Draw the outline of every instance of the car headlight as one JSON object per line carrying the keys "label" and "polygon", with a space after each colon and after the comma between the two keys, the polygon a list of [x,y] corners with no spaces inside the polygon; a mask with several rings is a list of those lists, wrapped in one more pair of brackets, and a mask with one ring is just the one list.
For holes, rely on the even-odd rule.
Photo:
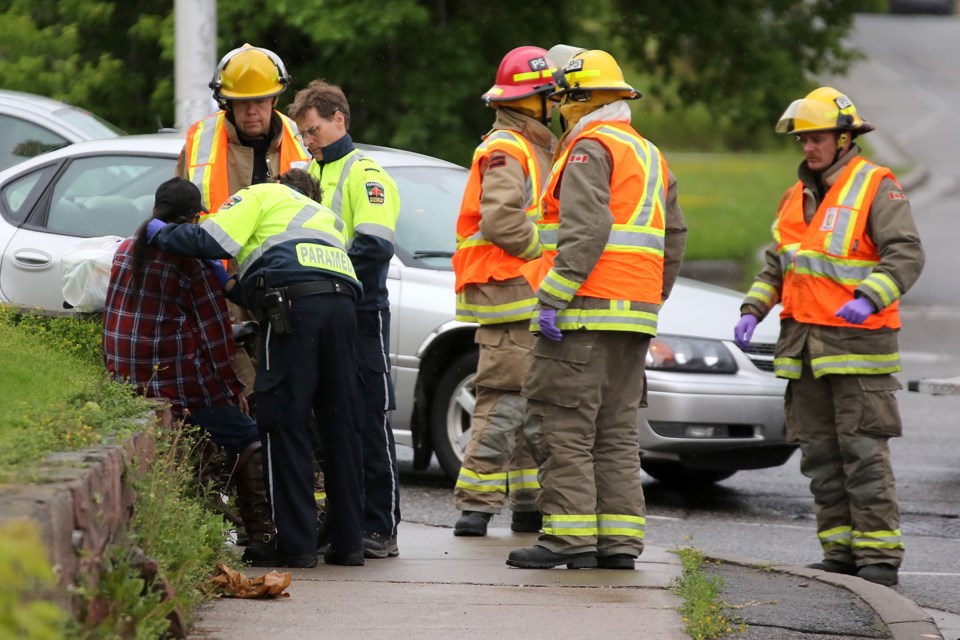
{"label": "car headlight", "polygon": [[659,335],[651,340],[646,359],[646,368],[652,370],[677,372],[731,374],[737,372],[737,365],[732,355],[721,341],[670,335]]}

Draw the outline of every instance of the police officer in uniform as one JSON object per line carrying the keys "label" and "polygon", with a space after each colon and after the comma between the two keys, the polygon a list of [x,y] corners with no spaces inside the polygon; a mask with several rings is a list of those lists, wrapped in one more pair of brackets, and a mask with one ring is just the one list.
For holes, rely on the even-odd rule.
{"label": "police officer in uniform", "polygon": [[805,156],[798,170],[799,180],[787,190],[778,209],[773,229],[775,241],[766,251],[766,263],[745,298],[734,334],[738,346],[747,351],[755,327],[777,302],[782,302],[781,328],[775,354],[775,374],[788,380],[785,402],[788,439],[800,445],[802,473],[809,478],[824,558],[808,567],[852,575],[886,586],[897,584],[904,548],[888,439],[901,435],[902,426],[895,393],[901,386],[892,374],[901,370],[898,348],[899,300],[918,278],[924,263],[924,254],[908,200],[892,172],[863,158],[854,138],[875,128],[863,119],[848,96],[831,87],[821,87],[791,104],[777,122],[776,132],[796,135]]}
{"label": "police officer in uniform", "polygon": [[265,328],[262,332],[256,387],[259,403],[257,417],[266,456],[266,479],[277,530],[276,545],[253,562],[258,566],[316,567],[317,507],[314,497],[314,460],[310,414],[314,411],[327,457],[326,478],[330,491],[338,496],[336,509],[331,515],[331,544],[323,557],[328,564],[363,565],[362,530],[363,497],[360,437],[355,423],[359,406],[355,358],[356,320],[355,309],[362,290],[345,248],[341,219],[319,203],[319,185],[304,170],[292,170],[281,176],[279,183],[256,184],[238,192],[201,225],[171,225],[153,219],[147,231],[154,247],[180,255],[221,259],[235,257],[239,265],[239,279],[225,280],[226,294],[245,307],[258,310]]}
{"label": "police officer in uniform", "polygon": [[[390,312],[386,281],[389,263],[394,253],[394,236],[400,203],[396,184],[379,165],[356,148],[349,133],[350,108],[341,88],[316,79],[297,93],[287,112],[297,123],[300,135],[313,157],[307,170],[319,180],[322,190],[322,203],[341,217],[349,255],[363,288],[363,298],[358,307],[357,365],[363,385],[364,412],[361,417],[365,498],[364,549],[367,558],[385,558],[398,556],[397,529],[400,519],[400,493],[395,441],[386,412],[396,408],[389,360]],[[336,495],[329,490],[334,510],[338,508]]]}
{"label": "police officer in uniform", "polygon": [[602,50],[576,52],[557,79],[561,113],[569,127],[561,139],[543,196],[539,233],[543,256],[520,266],[540,304],[530,328],[539,332],[532,365],[521,392],[528,400],[525,429],[540,434],[533,447],[539,457],[543,532],[535,546],[511,550],[506,564],[521,568],[579,568],[632,569],[644,546],[645,506],[640,476],[637,419],[644,392],[644,362],[651,337],[656,334],[659,308],[671,291],[681,265],[687,228],[677,201],[676,183],[660,150],[631,127],[628,100],[641,97],[625,80],[614,58]]}

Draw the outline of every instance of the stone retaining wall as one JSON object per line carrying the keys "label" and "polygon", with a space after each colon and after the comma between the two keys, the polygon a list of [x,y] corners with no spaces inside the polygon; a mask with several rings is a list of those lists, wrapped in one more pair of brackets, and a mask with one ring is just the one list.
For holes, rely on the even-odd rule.
{"label": "stone retaining wall", "polygon": [[[135,476],[144,472],[154,458],[155,446],[154,428],[148,423],[155,422],[152,415],[144,424],[145,430],[136,432],[120,444],[97,446],[77,451],[51,454],[40,471],[40,479],[36,484],[6,485],[0,488],[0,524],[10,520],[26,518],[37,523],[60,586],[58,592],[63,606],[73,610],[70,585],[95,585],[99,574],[99,564],[105,550],[124,532],[132,517],[135,498],[133,487]],[[170,427],[170,413],[168,408],[156,411],[157,421],[161,427]]]}

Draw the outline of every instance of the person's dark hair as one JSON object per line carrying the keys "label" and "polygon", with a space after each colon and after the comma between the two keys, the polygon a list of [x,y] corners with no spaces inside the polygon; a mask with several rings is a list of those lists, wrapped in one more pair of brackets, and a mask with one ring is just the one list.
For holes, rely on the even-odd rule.
{"label": "person's dark hair", "polygon": [[185,214],[181,211],[175,211],[163,205],[154,207],[151,216],[143,221],[134,233],[135,239],[131,252],[132,258],[132,284],[136,287],[142,280],[148,246],[147,235],[147,226],[152,219],[158,219],[165,222],[180,224],[193,222],[197,220],[199,213]]}
{"label": "person's dark hair", "polygon": [[307,87],[297,92],[292,103],[287,107],[287,115],[294,119],[303,115],[309,108],[314,108],[320,117],[330,120],[338,110],[344,115],[345,129],[349,130],[350,120],[350,108],[344,93],[339,86],[330,84],[321,79],[312,81]]}
{"label": "person's dark hair", "polygon": [[278,183],[294,188],[309,198],[317,202],[321,202],[322,194],[321,186],[316,178],[303,169],[291,169],[279,176]]}

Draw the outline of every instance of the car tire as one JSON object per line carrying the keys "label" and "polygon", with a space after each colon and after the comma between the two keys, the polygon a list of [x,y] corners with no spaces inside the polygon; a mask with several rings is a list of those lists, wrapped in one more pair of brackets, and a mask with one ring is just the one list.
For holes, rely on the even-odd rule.
{"label": "car tire", "polygon": [[713,484],[730,477],[735,474],[736,470],[713,470],[693,469],[685,467],[680,462],[665,460],[641,459],[642,470],[658,481],[666,485],[686,487],[690,488]]}
{"label": "car tire", "polygon": [[474,380],[478,363],[478,351],[472,350],[457,357],[442,374],[437,384],[431,407],[431,432],[434,452],[441,467],[449,479],[456,479],[459,474],[465,450],[472,434],[471,419],[475,401],[475,389]]}

